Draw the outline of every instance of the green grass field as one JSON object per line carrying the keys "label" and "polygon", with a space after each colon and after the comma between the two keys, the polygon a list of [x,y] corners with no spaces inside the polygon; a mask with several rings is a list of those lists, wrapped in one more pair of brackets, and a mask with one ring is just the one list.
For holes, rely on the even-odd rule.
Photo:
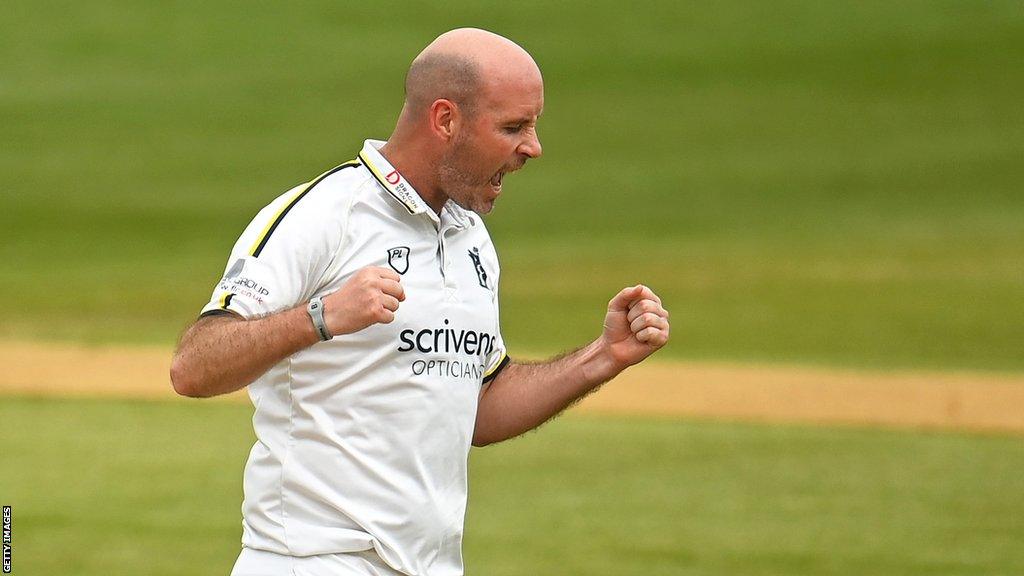
{"label": "green grass field", "polygon": [[[527,437],[472,453],[471,500],[465,546],[468,573],[496,576],[538,574],[579,575],[819,575],[1017,574],[1024,571],[1024,446],[1018,438],[631,419],[625,420],[566,417]],[[167,403],[7,398],[0,402],[2,503],[14,505],[15,574],[67,574],[226,575],[240,547],[240,474],[251,440],[248,406],[229,403]]]}
{"label": "green grass field", "polygon": [[256,210],[285,189],[353,156],[366,136],[387,138],[400,106],[403,71],[420,47],[449,26],[476,24],[510,35],[532,50],[546,74],[547,107],[540,129],[547,156],[511,178],[490,224],[503,258],[503,322],[511,348],[555,352],[594,337],[605,301],[623,285],[643,280],[661,291],[679,323],[666,357],[812,362],[853,366],[1024,369],[1024,123],[1019,97],[1024,88],[1024,9],[1019,2],[810,2],[622,3],[406,4],[392,8],[324,2],[254,7],[212,2],[158,3],[104,2],[46,4],[14,1],[0,24],[0,107],[4,145],[1,154],[0,337],[170,343],[208,298],[235,237]]}
{"label": "green grass field", "polygon": [[[354,156],[365,137],[387,138],[400,106],[402,79],[410,59],[439,32],[462,24],[486,27],[522,42],[544,69],[548,99],[540,130],[546,156],[510,178],[489,224],[502,258],[502,326],[511,351],[556,352],[596,336],[607,299],[623,286],[643,280],[661,292],[674,317],[673,339],[661,357],[894,368],[1024,370],[1024,22],[1020,1],[812,1],[407,3],[35,2],[9,0],[0,29],[0,339],[170,344],[206,301],[238,233],[259,208],[284,190]],[[536,435],[474,453],[466,555],[470,575],[969,575],[1024,574],[1024,443],[1012,437],[655,420],[565,417]],[[241,471],[251,442],[250,407],[228,404],[0,398],[0,503],[14,506],[15,574],[226,574],[240,546]]]}

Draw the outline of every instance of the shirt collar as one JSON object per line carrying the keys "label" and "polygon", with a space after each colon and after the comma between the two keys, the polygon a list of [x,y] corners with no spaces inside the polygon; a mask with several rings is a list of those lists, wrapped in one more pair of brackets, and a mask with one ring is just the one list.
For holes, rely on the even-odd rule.
{"label": "shirt collar", "polygon": [[[425,213],[434,221],[440,223],[438,216],[422,198],[409,182],[400,174],[378,150],[387,143],[384,141],[368,139],[359,154],[359,158],[368,169],[380,186],[401,204],[411,214],[420,214]],[[442,214],[447,210],[454,224],[460,228],[475,224],[467,212],[449,199],[442,208]]]}
{"label": "shirt collar", "polygon": [[442,212],[447,211],[454,225],[459,228],[464,228],[475,225],[475,221],[468,211],[460,207],[453,201],[450,198],[445,204]]}
{"label": "shirt collar", "polygon": [[410,214],[417,214],[425,212],[433,212],[407,180],[380,154],[379,149],[387,142],[375,140],[366,140],[360,153],[359,158],[369,170],[380,186],[403,205]]}

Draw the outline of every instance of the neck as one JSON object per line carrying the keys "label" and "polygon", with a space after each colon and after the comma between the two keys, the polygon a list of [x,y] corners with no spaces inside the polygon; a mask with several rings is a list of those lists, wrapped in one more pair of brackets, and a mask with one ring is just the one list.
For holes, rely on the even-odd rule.
{"label": "neck", "polygon": [[424,201],[436,214],[440,215],[442,209],[448,198],[434,183],[434,168],[436,164],[430,152],[422,145],[417,146],[414,142],[401,138],[396,131],[384,146],[378,151],[412,186]]}

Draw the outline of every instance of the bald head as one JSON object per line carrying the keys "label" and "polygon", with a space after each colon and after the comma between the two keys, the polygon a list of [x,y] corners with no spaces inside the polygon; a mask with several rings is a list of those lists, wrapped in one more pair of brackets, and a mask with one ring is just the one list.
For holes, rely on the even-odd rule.
{"label": "bald head", "polygon": [[437,214],[449,199],[459,206],[483,214],[489,212],[501,190],[503,176],[522,167],[527,160],[542,155],[536,124],[544,108],[543,79],[535,62],[525,50],[510,40],[487,31],[467,28],[450,31],[436,38],[412,62],[406,80],[406,99],[393,132],[380,152],[415,188]]}
{"label": "bald head", "polygon": [[427,46],[412,62],[406,78],[406,111],[414,115],[424,112],[438,99],[445,99],[454,102],[467,114],[472,114],[485,100],[491,90],[498,89],[505,81],[521,79],[525,77],[540,79],[540,71],[530,55],[522,48],[510,40],[499,35],[483,30],[471,28],[461,28],[444,33]]}

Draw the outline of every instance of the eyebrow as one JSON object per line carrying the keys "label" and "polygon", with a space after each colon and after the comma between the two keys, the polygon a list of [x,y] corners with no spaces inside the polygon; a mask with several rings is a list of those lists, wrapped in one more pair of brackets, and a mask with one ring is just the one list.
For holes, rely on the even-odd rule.
{"label": "eyebrow", "polygon": [[[530,116],[520,116],[505,120],[501,123],[506,124],[517,124],[528,123],[534,120],[534,117]],[[539,119],[543,111],[535,117]]]}

